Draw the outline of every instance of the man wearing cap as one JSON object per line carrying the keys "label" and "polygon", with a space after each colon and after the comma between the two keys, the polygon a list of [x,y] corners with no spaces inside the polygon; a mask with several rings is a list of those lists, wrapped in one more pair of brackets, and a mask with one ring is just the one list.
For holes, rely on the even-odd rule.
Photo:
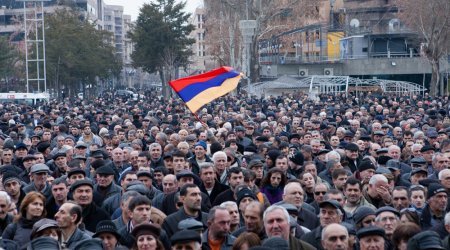
{"label": "man wearing cap", "polygon": [[85,143],[81,141],[78,141],[75,146],[74,149],[75,147],[75,155],[80,155],[86,157],[87,155],[87,149],[89,145],[88,145]]}
{"label": "man wearing cap", "polygon": [[30,183],[30,171],[32,166],[36,163],[36,159],[34,155],[28,155],[24,157],[23,160],[24,171],[21,171],[21,173],[19,173],[19,178],[23,179],[21,180],[28,184]]}
{"label": "man wearing cap", "polygon": [[314,229],[310,232],[303,235],[301,239],[306,242],[310,244],[318,249],[323,249],[322,245],[320,244],[321,240],[321,233],[323,228],[333,223],[339,224],[343,221],[344,211],[340,204],[335,200],[326,200],[319,204],[320,209],[319,216],[320,222],[320,226]]}
{"label": "man wearing cap", "polygon": [[103,220],[109,220],[110,218],[109,214],[94,203],[93,198],[94,186],[91,180],[80,180],[73,183],[70,189],[73,196],[73,200],[79,204],[83,209],[82,217],[87,230],[94,232],[96,228],[97,223]]}
{"label": "man wearing cap", "polygon": [[129,183],[130,183],[137,180],[137,176],[135,172],[130,170],[128,170],[123,173],[121,177],[120,182],[121,191],[113,194],[104,200],[104,201],[101,207],[111,215],[113,214],[116,209],[120,206],[120,202],[122,194],[122,193],[126,192]]}
{"label": "man wearing cap", "polygon": [[55,219],[62,233],[61,239],[63,246],[69,248],[69,249],[75,245],[80,241],[92,238],[90,236],[78,228],[78,226],[82,219],[82,210],[81,206],[72,202],[67,202],[62,204],[58,211],[55,215]]}
{"label": "man wearing cap", "polygon": [[244,186],[245,187],[239,187],[237,192],[236,195],[237,199],[236,203],[238,207],[239,211],[240,214],[242,215],[245,210],[247,205],[253,201],[257,201],[257,197],[256,196],[248,187]]}
{"label": "man wearing cap", "polygon": [[349,143],[345,148],[345,152],[346,156],[345,158],[348,162],[348,166],[350,169],[353,174],[357,169],[357,167],[360,161],[359,152],[359,147],[354,143]]}
{"label": "man wearing cap", "polygon": [[206,227],[207,223],[207,214],[201,211],[202,197],[200,190],[196,184],[185,184],[180,190],[180,200],[183,204],[181,208],[176,212],[168,215],[164,221],[162,227],[167,233],[169,237],[179,230],[177,226],[180,221],[190,217],[202,222]]}
{"label": "man wearing cap", "polygon": [[216,179],[216,174],[214,170],[214,164],[211,162],[205,162],[199,164],[200,170],[199,171],[200,178],[202,182],[200,186],[200,190],[204,193],[208,195],[211,202],[214,203],[214,201],[218,195],[224,191],[229,189],[229,187],[228,186],[221,183]]}
{"label": "man wearing cap", "polygon": [[384,247],[386,246],[385,238],[385,232],[382,228],[374,226],[370,226],[370,227],[363,228],[357,231],[357,236],[359,244],[359,249],[362,250],[369,250],[374,249],[379,250],[388,249]]}
{"label": "man wearing cap", "polygon": [[444,223],[444,218],[448,200],[448,195],[446,191],[445,187],[440,184],[433,183],[428,186],[427,200],[428,198],[427,203],[422,212],[420,220],[421,220],[421,225],[423,230],[429,229],[439,224]]}
{"label": "man wearing cap", "polygon": [[6,172],[3,174],[2,183],[4,188],[7,194],[10,196],[11,200],[16,206],[18,208],[20,207],[21,203],[24,198],[26,194],[23,190],[22,187],[22,183],[20,179],[16,173],[12,172]]}
{"label": "man wearing cap", "polygon": [[[153,177],[154,175],[147,171],[138,171],[137,173],[137,177],[139,181],[140,181],[149,189],[149,193],[147,195],[149,198],[153,200],[153,198],[154,198],[160,194],[162,194],[162,191],[154,186],[153,183]],[[156,174],[156,169],[155,172]]]}
{"label": "man wearing cap", "polygon": [[58,153],[54,154],[53,159],[55,167],[54,171],[52,175],[54,178],[58,178],[64,175],[66,175],[68,170],[67,159],[66,153],[60,152],[56,152]]}
{"label": "man wearing cap", "polygon": [[388,206],[383,206],[385,207],[381,207],[376,210],[376,217],[375,222],[376,226],[380,227],[384,229],[386,235],[386,239],[390,242],[392,241],[393,234],[399,223],[400,222],[399,213],[395,208]]}
{"label": "man wearing cap", "polygon": [[95,234],[91,237],[96,238],[100,238],[102,241],[104,248],[104,250],[111,250],[115,249],[115,247],[120,245],[120,240],[121,238],[117,231],[117,229],[113,222],[107,220],[103,221],[102,221],[97,225]]}
{"label": "man wearing cap", "polygon": [[15,161],[14,165],[18,166],[22,166],[22,162],[23,158],[27,155],[29,150],[26,144],[25,144],[21,142],[16,145],[15,146],[14,154],[15,156],[14,163]]}
{"label": "man wearing cap", "polygon": [[242,127],[243,126],[237,126],[235,127],[236,139],[238,143],[245,147],[250,146],[248,145],[252,144],[252,140],[250,138],[246,137],[246,129],[249,131],[252,129],[254,129],[254,125],[249,125],[247,124],[246,128]]}
{"label": "man wearing cap", "polygon": [[183,249],[190,250],[198,250],[202,249],[201,244],[202,240],[199,234],[193,230],[183,230],[174,234],[171,238],[171,240],[172,250],[179,250]]}
{"label": "man wearing cap", "polygon": [[28,193],[32,191],[41,192],[48,200],[51,196],[51,187],[49,183],[48,185],[47,178],[48,176],[50,171],[48,166],[44,164],[36,164],[31,167],[30,174],[30,176],[31,182],[23,189],[25,193]]}
{"label": "man wearing cap", "polygon": [[212,160],[206,155],[207,145],[205,141],[198,141],[194,146],[194,156],[193,156],[188,160],[191,165],[193,173],[198,175],[199,173],[199,164],[205,162],[212,162]]}
{"label": "man wearing cap", "polygon": [[206,249],[220,249],[227,250],[232,249],[233,244],[236,239],[234,236],[229,233],[230,229],[230,225],[231,219],[230,215],[227,209],[219,206],[215,206],[209,211],[207,224],[208,224],[207,230],[203,233],[202,240],[202,246]]}
{"label": "man wearing cap", "polygon": [[[290,218],[288,213],[284,207],[277,205],[273,205],[265,210],[263,217],[265,231],[269,239],[275,237],[280,237],[285,240],[289,242],[289,250],[297,250],[299,249],[308,250],[316,249],[315,247],[307,242],[298,239],[291,235],[290,230]],[[320,246],[320,238],[318,243]]]}
{"label": "man wearing cap", "polygon": [[427,168],[426,168],[429,174],[431,174],[433,173],[433,169],[432,162],[433,156],[435,152],[435,148],[429,145],[424,145],[421,149],[420,151],[422,156],[425,160],[427,165]]}
{"label": "man wearing cap", "polygon": [[118,193],[121,193],[121,189],[120,186],[116,185],[114,182],[114,178],[115,172],[110,165],[106,165],[99,167],[96,171],[96,177],[97,183],[94,187],[95,191],[100,194],[100,197],[104,200]]}

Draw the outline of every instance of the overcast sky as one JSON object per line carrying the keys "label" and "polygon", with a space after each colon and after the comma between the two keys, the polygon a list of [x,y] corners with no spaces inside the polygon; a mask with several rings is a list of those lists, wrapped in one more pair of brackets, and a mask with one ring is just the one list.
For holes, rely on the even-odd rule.
{"label": "overcast sky", "polygon": [[[115,5],[119,5],[124,6],[124,13],[132,16],[132,20],[136,20],[138,15],[139,15],[139,10],[141,6],[145,3],[147,3],[151,1],[149,0],[104,0],[106,4]],[[187,0],[186,10],[190,12],[192,12],[198,7],[202,5],[203,1],[201,0]]]}

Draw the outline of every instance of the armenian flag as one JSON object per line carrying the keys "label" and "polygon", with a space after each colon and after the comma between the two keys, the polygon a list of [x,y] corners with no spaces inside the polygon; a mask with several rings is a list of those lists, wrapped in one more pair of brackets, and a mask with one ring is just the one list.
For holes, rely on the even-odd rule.
{"label": "armenian flag", "polygon": [[194,113],[204,105],[236,89],[241,78],[241,73],[229,67],[222,67],[202,74],[179,79],[170,82],[169,84],[185,103],[188,108]]}

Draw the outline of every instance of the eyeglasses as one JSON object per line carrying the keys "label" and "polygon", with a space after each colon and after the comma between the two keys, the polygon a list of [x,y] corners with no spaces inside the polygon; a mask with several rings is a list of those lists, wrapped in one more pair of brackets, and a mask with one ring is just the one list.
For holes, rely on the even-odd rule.
{"label": "eyeglasses", "polygon": [[318,196],[319,195],[325,195],[326,193],[326,191],[318,191],[313,193]]}

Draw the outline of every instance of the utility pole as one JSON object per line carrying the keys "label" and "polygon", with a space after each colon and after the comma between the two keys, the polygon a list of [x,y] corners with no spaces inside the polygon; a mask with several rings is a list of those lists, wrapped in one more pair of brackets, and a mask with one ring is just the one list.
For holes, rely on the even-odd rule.
{"label": "utility pole", "polygon": [[[45,41],[44,2],[50,2],[50,0],[16,0],[23,3],[24,13],[23,12],[25,44],[26,68],[26,90],[28,94],[30,91],[30,84],[35,82],[37,86],[36,87],[38,92],[45,92],[47,91],[46,78],[46,60]],[[35,75],[30,76],[30,67],[36,67]],[[34,55],[31,54],[32,48],[36,49]],[[26,12],[28,7],[31,12]],[[43,91],[41,89],[41,83],[43,86]],[[34,36],[29,36],[33,33],[34,31]],[[32,90],[36,90],[33,87]]]}

